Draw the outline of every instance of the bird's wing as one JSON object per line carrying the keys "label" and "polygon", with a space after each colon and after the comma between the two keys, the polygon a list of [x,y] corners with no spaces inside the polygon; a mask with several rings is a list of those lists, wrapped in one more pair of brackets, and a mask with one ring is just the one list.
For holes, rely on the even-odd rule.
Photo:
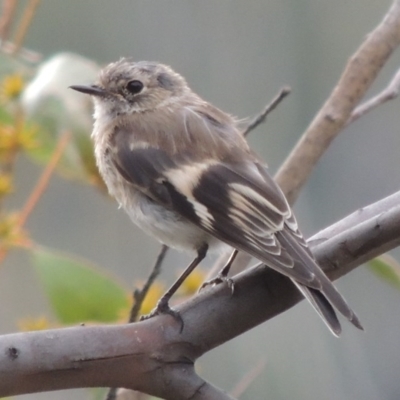
{"label": "bird's wing", "polygon": [[[252,160],[243,163],[220,161],[213,158],[194,161],[183,153],[171,157],[168,153],[158,148],[145,146],[136,148],[130,145],[128,132],[121,130],[115,134],[117,152],[113,156],[113,160],[118,170],[125,179],[154,201],[177,213],[212,235],[235,248],[245,252],[260,260],[269,267],[287,276],[301,286],[319,290],[332,305],[355,325],[361,327],[359,320],[333,285],[316,263],[297,227],[297,223],[285,198],[280,189],[263,167]],[[313,304],[322,316],[321,309]],[[316,296],[308,296],[309,301]]]}
{"label": "bird's wing", "polygon": [[271,178],[267,181],[257,172],[257,168],[252,165],[227,164],[214,159],[191,162],[182,154],[173,158],[164,151],[153,147],[142,147],[136,148],[129,145],[127,132],[120,130],[114,137],[118,150],[113,156],[113,160],[118,170],[125,179],[150,198],[169,209],[173,210],[215,237],[238,249],[248,253],[279,272],[308,286],[319,288],[320,284],[316,278],[314,268],[315,264],[311,263],[312,269],[302,263],[295,263],[293,256],[284,249],[277,238],[276,233],[286,228],[285,221],[291,221],[291,211],[281,193]]}

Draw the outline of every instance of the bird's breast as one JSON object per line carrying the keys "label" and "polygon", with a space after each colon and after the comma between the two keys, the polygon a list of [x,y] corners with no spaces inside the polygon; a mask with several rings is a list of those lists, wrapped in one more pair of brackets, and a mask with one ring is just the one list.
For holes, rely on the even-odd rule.
{"label": "bird's breast", "polygon": [[222,243],[186,219],[176,212],[168,209],[151,199],[127,181],[119,172],[115,166],[112,159],[112,151],[108,140],[103,140],[105,135],[98,135],[94,134],[96,162],[110,194],[115,198],[120,205],[127,213],[133,222],[148,234],[170,247],[186,251],[198,250],[205,242],[209,245],[211,251],[224,246]]}

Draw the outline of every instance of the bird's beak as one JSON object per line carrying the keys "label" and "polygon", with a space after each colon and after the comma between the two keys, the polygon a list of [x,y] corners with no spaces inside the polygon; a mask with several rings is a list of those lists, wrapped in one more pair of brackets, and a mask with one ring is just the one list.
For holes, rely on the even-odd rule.
{"label": "bird's beak", "polygon": [[95,85],[71,85],[70,88],[77,91],[94,96],[101,97],[103,97],[107,95],[107,91],[100,87]]}

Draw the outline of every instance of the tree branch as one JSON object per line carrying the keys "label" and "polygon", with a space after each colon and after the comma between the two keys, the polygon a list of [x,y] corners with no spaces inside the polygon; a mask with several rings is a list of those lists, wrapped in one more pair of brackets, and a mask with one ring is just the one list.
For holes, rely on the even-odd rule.
{"label": "tree branch", "polygon": [[[388,87],[377,96],[353,110],[365,94],[392,53],[400,45],[400,1],[396,0],[380,24],[367,36],[365,41],[351,58],[334,90],[274,177],[286,196],[290,205],[294,204],[301,190],[317,163],[334,139],[345,127],[371,110],[384,102],[394,98],[398,95],[400,80],[399,71],[393,78]],[[225,264],[230,254],[230,250],[220,256],[210,272],[209,277],[214,276],[219,269]],[[252,257],[239,252],[240,257],[233,263],[233,269],[244,269]],[[264,120],[261,113],[249,126],[245,131],[246,134]]]}
{"label": "tree branch", "polygon": [[291,91],[290,87],[285,86],[279,91],[277,95],[273,98],[271,102],[266,105],[263,111],[252,120],[242,132],[243,136],[246,136],[253,130],[261,124],[265,122],[268,115],[281,103],[283,99],[289,95]]}
{"label": "tree branch", "polygon": [[[165,245],[162,245],[159,253],[156,258],[155,262],[148,277],[146,281],[141,289],[135,289],[133,295],[133,304],[131,309],[129,318],[128,323],[132,323],[138,320],[139,313],[143,303],[151,287],[160,273],[162,264],[167,253],[169,248]],[[118,388],[113,387],[108,390],[105,400],[115,400],[118,396]]]}
{"label": "tree branch", "polygon": [[341,131],[349,119],[353,110],[363,97],[390,56],[400,43],[400,0],[395,0],[380,24],[368,35],[363,43],[349,61],[338,83],[332,93],[314,119],[276,175],[276,180],[286,195],[290,204],[294,203],[302,187],[308,178],[315,165],[333,140]]}
{"label": "tree branch", "polygon": [[400,68],[393,77],[388,86],[376,96],[357,107],[352,113],[349,119],[346,124],[347,126],[374,109],[379,106],[388,101],[394,99],[399,95],[400,87]]}
{"label": "tree branch", "polygon": [[[269,269],[258,266],[235,276],[235,293],[232,297],[230,290],[224,284],[208,289],[180,306],[179,310],[184,321],[184,331],[180,333],[180,324],[168,315],[163,315],[138,323],[119,326],[91,326],[12,334],[0,337],[0,396],[6,396],[43,391],[82,387],[92,387],[105,386],[130,388],[171,400],[188,399],[233,399],[200,378],[194,371],[194,361],[206,352],[290,308],[301,300],[301,295],[287,278]],[[367,207],[359,210],[311,238],[310,244],[319,263],[331,279],[336,279],[348,273],[362,263],[400,244],[400,192]]]}
{"label": "tree branch", "polygon": [[142,304],[148,293],[151,287],[159,275],[161,271],[161,267],[168,250],[168,246],[162,245],[150,273],[145,283],[141,289],[135,289],[133,296],[134,302],[130,312],[129,323],[137,321]]}

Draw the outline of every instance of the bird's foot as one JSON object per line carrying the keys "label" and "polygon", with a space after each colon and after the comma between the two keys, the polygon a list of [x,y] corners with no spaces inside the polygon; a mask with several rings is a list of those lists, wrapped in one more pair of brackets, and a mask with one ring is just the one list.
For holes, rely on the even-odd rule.
{"label": "bird's foot", "polygon": [[167,314],[172,316],[175,320],[179,322],[180,326],[180,332],[182,332],[183,331],[184,323],[182,318],[179,312],[172,309],[169,305],[169,298],[165,297],[162,297],[158,302],[156,306],[149,314],[141,316],[140,321],[146,320],[158,315]]}
{"label": "bird's foot", "polygon": [[231,294],[233,295],[235,290],[235,285],[234,280],[220,273],[214,278],[208,281],[203,283],[199,289],[199,293],[201,291],[208,286],[212,286],[217,285],[222,283],[226,283],[230,289],[231,290]]}

